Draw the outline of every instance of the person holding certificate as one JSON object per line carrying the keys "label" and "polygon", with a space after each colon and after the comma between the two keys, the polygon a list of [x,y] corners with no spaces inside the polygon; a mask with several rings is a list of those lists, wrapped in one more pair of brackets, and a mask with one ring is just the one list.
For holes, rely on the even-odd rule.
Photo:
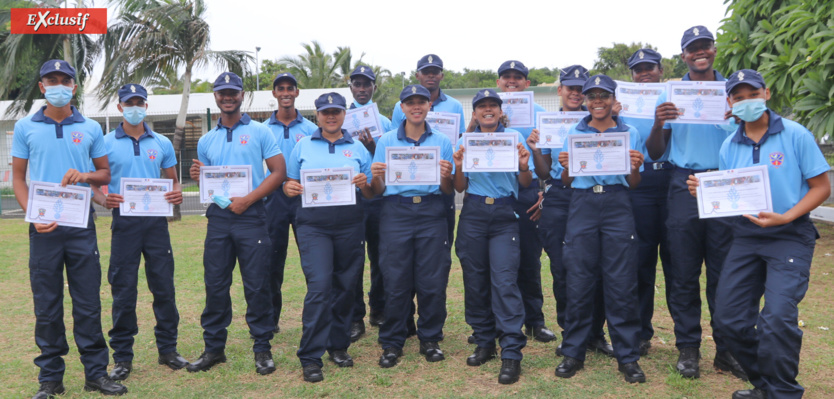
{"label": "person holding certificate", "polygon": [[[408,85],[400,94],[401,112],[407,117],[395,130],[385,133],[377,143],[372,170],[372,186],[375,195],[384,195],[380,219],[380,266],[383,276],[385,291],[385,322],[380,326],[379,341],[384,351],[378,363],[383,369],[395,366],[403,354],[402,349],[408,334],[407,319],[412,319],[413,296],[415,292],[419,306],[419,318],[416,332],[420,340],[420,351],[430,363],[446,359],[437,343],[443,339],[443,328],[446,317],[446,290],[451,264],[451,241],[447,230],[445,202],[440,194],[452,195],[452,144],[444,134],[434,133],[425,121],[431,105],[429,90],[421,85]],[[389,161],[387,147],[407,148],[412,147],[435,147],[438,151],[439,184],[420,184],[386,185],[386,176]]]}
{"label": "person holding certificate", "polygon": [[[814,139],[814,134],[801,125],[780,116],[765,106],[770,94],[761,75],[753,70],[745,69],[732,74],[725,84],[733,115],[741,120],[738,130],[721,144],[719,167],[723,170],[762,165],[767,166],[774,211],[728,218],[732,226],[732,243],[721,272],[716,295],[715,328],[722,332],[733,355],[749,377],[754,389],[737,391],[731,396],[735,399],[784,398],[801,398],[805,389],[796,381],[803,332],[798,325],[798,306],[807,291],[815,243],[819,235],[809,217],[809,212],[822,204],[830,196],[830,184],[827,174],[830,168]],[[693,175],[688,177],[689,192],[695,195],[699,182]],[[764,306],[759,308],[763,296]]]}
{"label": "person holding certificate", "polygon": [[[123,114],[123,120],[114,131],[104,137],[111,174],[107,196],[97,186],[93,186],[94,201],[113,211],[111,253],[108,275],[113,299],[112,310],[113,328],[108,332],[115,365],[110,377],[114,380],[125,380],[132,370],[134,336],[138,333],[136,312],[138,272],[142,256],[145,256],[145,270],[148,286],[153,296],[153,310],[157,323],[154,329],[159,356],[158,362],[175,370],[183,369],[188,363],[177,351],[177,337],[179,318],[175,297],[174,276],[174,261],[166,216],[162,215],[128,216],[121,214],[120,207],[125,201],[122,190],[122,178],[159,179],[161,168],[166,178],[171,180],[171,190],[164,193],[164,200],[173,205],[182,203],[182,192],[175,168],[177,162],[173,146],[166,137],[151,130],[148,124],[143,122],[147,107],[147,90],[139,84],[126,84],[118,90],[119,101],[118,108]],[[151,197],[147,191],[141,201],[149,205]],[[157,186],[141,185],[146,190]],[[130,204],[130,209],[136,209],[135,204]]]}
{"label": "person holding certificate", "polygon": [[[716,369],[729,372],[746,381],[746,375],[733,357],[720,331],[714,330],[715,295],[722,266],[729,249],[732,237],[729,221],[725,218],[698,219],[697,202],[689,193],[686,182],[689,175],[719,168],[719,148],[734,129],[731,125],[684,124],[675,122],[680,111],[675,104],[667,101],[668,93],[664,93],[658,99],[652,130],[645,144],[652,159],[659,159],[668,153],[668,159],[676,168],[671,176],[667,203],[668,215],[666,223],[668,234],[667,238],[671,255],[668,270],[672,285],[667,286],[667,299],[669,310],[675,324],[676,346],[680,352],[675,369],[685,378],[700,378],[699,360],[702,333],[701,322],[701,299],[700,278],[702,265],[706,265],[706,297],[710,313],[716,352],[713,364]],[[695,26],[685,31],[681,40],[682,58],[689,70],[682,81],[725,81],[724,77],[712,68],[716,53],[713,34],[703,26]]]}
{"label": "person holding certificate", "polygon": [[[642,145],[639,133],[611,113],[615,99],[616,83],[607,75],[594,75],[583,86],[590,114],[572,128],[568,136],[593,134],[594,141],[567,142],[566,152],[561,152],[558,157],[562,182],[574,189],[568,213],[563,258],[566,271],[567,298],[566,315],[566,326],[562,348],[564,359],[556,368],[555,375],[568,379],[584,366],[586,344],[591,337],[595,291],[602,277],[605,303],[605,314],[619,370],[628,383],[645,382],[646,378],[638,363],[640,322],[638,309],[635,228],[627,189],[636,187],[640,182],[643,157],[639,149]],[[571,158],[577,156],[579,143],[585,151],[589,146],[598,146],[596,160],[598,169],[602,162],[602,147],[611,146],[604,137],[621,137],[623,132],[628,135],[627,163],[631,173],[614,175],[577,176]]]}
{"label": "person holding certificate", "polygon": [[[64,393],[63,379],[65,368],[63,357],[69,351],[63,319],[64,271],[66,267],[67,283],[72,302],[73,334],[84,366],[85,390],[117,395],[126,393],[128,388],[111,380],[107,374],[108,350],[102,331],[100,294],[101,272],[95,225],[90,211],[85,228],[61,226],[56,223],[32,223],[29,230],[30,242],[30,278],[35,314],[35,341],[40,351],[34,362],[40,369],[38,380],[40,384],[36,397],[45,398]],[[40,71],[38,86],[46,99],[46,105],[33,114],[15,122],[12,144],[13,189],[17,200],[23,210],[27,212],[29,204],[29,187],[26,181],[27,169],[32,182],[59,183],[63,186],[92,184],[105,185],[110,182],[110,174],[101,126],[98,122],[83,117],[70,101],[78,89],[75,83],[76,71],[64,60],[50,60],[43,64]],[[96,171],[87,172],[91,159]]]}
{"label": "person holding certificate", "polygon": [[[213,202],[206,211],[208,222],[203,256],[206,303],[201,319],[205,349],[199,359],[187,366],[189,372],[207,371],[215,365],[226,361],[225,350],[228,326],[233,318],[230,290],[235,262],[239,263],[247,306],[246,319],[254,342],[253,347],[256,372],[262,375],[274,372],[275,368],[270,349],[274,326],[272,300],[269,283],[269,264],[272,248],[268,233],[264,198],[279,187],[285,178],[285,161],[271,131],[261,123],[252,123],[251,118],[240,110],[244,97],[243,84],[239,76],[231,72],[222,72],[214,83],[214,97],[221,114],[216,127],[201,137],[198,143],[198,160],[194,160],[190,173],[192,180],[201,181],[201,166],[245,166],[252,169],[249,177],[233,171],[223,183],[235,191],[251,185],[252,190],[248,194],[229,197],[216,193],[210,197]],[[271,173],[265,177],[264,162]],[[236,180],[245,179],[245,185]],[[208,180],[207,172],[202,180]]]}
{"label": "person holding certificate", "polygon": [[478,92],[473,99],[473,117],[477,122],[476,132],[490,133],[495,132],[513,133],[518,135],[518,172],[464,172],[464,138],[470,134],[466,132],[457,144],[458,148],[454,155],[455,170],[454,185],[457,192],[467,192],[458,225],[456,248],[463,272],[466,321],[473,329],[477,346],[473,354],[466,360],[469,366],[480,366],[496,356],[495,340],[498,339],[502,349],[501,355],[502,363],[498,379],[500,384],[512,384],[518,380],[521,371],[522,349],[528,340],[521,330],[524,323],[524,305],[518,282],[518,274],[520,254],[520,241],[519,226],[513,205],[519,193],[519,184],[524,188],[532,182],[532,173],[529,152],[523,142],[523,136],[515,130],[505,128],[499,121],[503,114],[501,108],[502,100],[493,89],[485,89]]}

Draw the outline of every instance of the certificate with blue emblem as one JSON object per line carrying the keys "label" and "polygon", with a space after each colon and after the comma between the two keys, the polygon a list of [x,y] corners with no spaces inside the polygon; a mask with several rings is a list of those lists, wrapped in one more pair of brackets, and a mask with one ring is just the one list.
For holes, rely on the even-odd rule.
{"label": "certificate with blue emblem", "polygon": [[252,190],[252,165],[225,165],[223,166],[202,166],[200,169],[200,203],[213,203],[211,196],[219,196],[228,199],[235,197],[242,197],[248,195]]}
{"label": "certificate with blue emblem", "polygon": [[629,132],[611,132],[605,133],[569,135],[566,142],[569,155],[569,177],[582,176],[627,175],[631,173],[630,148],[630,139]]}
{"label": "certificate with blue emblem", "polygon": [[729,108],[725,86],[725,82],[719,81],[677,81],[668,83],[668,93],[667,100],[677,106],[679,117],[671,123],[703,124],[729,124],[730,120],[724,118],[726,112]]}
{"label": "certificate with blue emblem", "polygon": [[463,172],[518,172],[519,168],[517,147],[518,141],[518,133],[464,133],[462,140],[464,149]]}
{"label": "certificate with blue emblem", "polygon": [[55,222],[60,226],[86,228],[88,224],[91,196],[91,191],[89,187],[69,185],[63,187],[58,183],[53,183],[32,181],[29,186],[27,210],[25,218],[26,222],[47,224]]}
{"label": "certificate with blue emblem", "polygon": [[711,218],[743,215],[748,214],[756,215],[760,212],[773,212],[773,207],[768,172],[768,168],[765,164],[745,168],[699,173],[694,175],[699,179],[699,185],[697,189],[697,199],[700,218]]}
{"label": "certificate with blue emblem", "polygon": [[460,114],[456,113],[438,112],[431,111],[427,113],[426,120],[433,132],[439,132],[449,138],[451,143],[453,146],[458,141],[460,133],[460,127],[461,119]]}
{"label": "certificate with blue emblem", "polygon": [[667,84],[663,83],[641,83],[616,81],[617,85],[616,94],[616,100],[621,103],[622,109],[619,114],[621,116],[642,119],[654,119],[657,101],[660,96],[667,88]]}
{"label": "certificate with blue emblem", "polygon": [[530,91],[523,91],[521,92],[505,92],[497,93],[503,102],[501,106],[503,113],[509,118],[509,127],[514,128],[529,128],[534,127],[535,122],[534,99],[534,93]]}
{"label": "certificate with blue emblem", "polygon": [[373,103],[360,107],[347,110],[342,128],[346,130],[354,139],[365,132],[374,138],[382,136],[384,133],[379,122],[379,112],[377,104]]}
{"label": "certificate with blue emblem", "polygon": [[537,114],[537,120],[536,127],[539,132],[539,140],[536,144],[537,148],[544,148],[561,149],[566,138],[572,126],[580,122],[586,116],[590,113],[586,111],[564,111],[562,112],[541,112]]}
{"label": "certificate with blue emblem", "polygon": [[385,181],[386,185],[440,185],[441,181],[440,174],[440,147],[436,146],[405,146],[401,147],[386,147],[386,173]]}
{"label": "certificate with blue emblem", "polygon": [[153,216],[164,217],[173,216],[173,205],[165,199],[165,195],[173,189],[173,179],[126,178],[121,178],[120,185],[120,192],[124,199],[120,206],[120,216]]}
{"label": "certificate with blue emblem", "polygon": [[352,181],[355,173],[353,168],[349,167],[345,168],[307,169],[301,170],[300,182],[303,186],[302,203],[302,207],[306,208],[311,207],[318,207],[352,205],[356,205],[356,188]]}

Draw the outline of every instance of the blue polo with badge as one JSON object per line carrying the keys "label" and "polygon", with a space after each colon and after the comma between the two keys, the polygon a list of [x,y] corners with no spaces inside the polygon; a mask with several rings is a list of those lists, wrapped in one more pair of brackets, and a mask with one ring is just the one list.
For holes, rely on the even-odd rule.
{"label": "blue polo with badge", "polygon": [[[41,352],[33,361],[40,369],[38,382],[62,381],[65,369],[63,357],[69,350],[63,321],[64,271],[65,267],[73,311],[74,338],[80,352],[86,380],[95,380],[105,375],[108,362],[108,350],[102,331],[100,293],[101,271],[95,226],[91,214],[86,228],[59,226],[50,233],[39,233],[31,223],[29,233],[30,256],[29,265],[35,315],[35,341]],[[97,122],[83,117],[74,106],[70,106],[72,114],[63,120],[56,121],[46,116],[47,105],[34,114],[15,122],[11,154],[13,158],[26,160],[31,181],[60,183],[69,169],[88,171],[91,160],[107,156],[101,128]],[[40,71],[40,77],[57,71],[75,79],[75,70],[64,60],[51,60],[44,63]],[[70,87],[47,86],[47,93],[57,91],[57,95],[49,94],[46,101],[53,106],[66,106],[73,94]]]}
{"label": "blue polo with badge", "polygon": [[[402,349],[407,335],[406,319],[410,318],[413,294],[416,290],[419,314],[417,325],[417,334],[421,342],[437,342],[443,339],[443,328],[446,317],[446,290],[451,263],[451,242],[448,235],[445,205],[439,185],[406,185],[402,186],[386,186],[383,195],[383,203],[380,218],[380,263],[385,289],[385,322],[380,326],[379,341],[383,349],[394,348]],[[395,129],[384,134],[378,141],[373,161],[385,163],[385,149],[389,147],[440,146],[441,159],[452,163],[452,145],[444,134],[435,134],[426,122],[424,132],[417,141],[406,136],[405,121]],[[400,95],[400,100],[404,101],[412,96],[430,97],[429,91],[421,85],[409,85],[404,88]]]}
{"label": "blue polo with badge", "polygon": [[[816,239],[820,237],[806,213],[784,225],[763,228],[742,217],[731,217],[733,241],[722,270],[716,296],[715,328],[722,331],[729,349],[747,374],[755,388],[765,391],[769,397],[788,398],[801,398],[805,389],[796,381],[803,333],[798,325],[798,306],[808,288],[810,270]],[[767,116],[768,129],[757,143],[746,135],[746,122],[741,123],[739,129],[723,143],[720,152],[720,169],[735,169],[758,165],[767,165],[774,213],[783,214],[795,206],[809,191],[808,180],[828,172],[830,168],[815,141],[813,133],[797,123],[783,118],[763,105],[763,98],[746,102],[758,102],[760,116],[749,118],[751,123]],[[736,86],[746,84],[755,89],[766,87],[758,71],[742,70],[732,74],[727,82],[727,92],[731,93]],[[742,108],[741,101],[733,105],[734,115]],[[763,296],[765,306],[759,308]]]}
{"label": "blue polo with badge", "polygon": [[[585,359],[586,344],[591,337],[594,302],[594,294],[601,275],[603,282],[605,314],[607,320],[615,355],[621,365],[639,360],[639,337],[640,323],[638,310],[636,256],[637,242],[635,238],[634,222],[627,190],[629,186],[625,175],[606,175],[602,176],[575,176],[571,185],[574,189],[568,214],[563,257],[566,273],[567,299],[564,340],[562,346],[562,354],[581,360]],[[629,132],[630,150],[640,149],[642,145],[639,133],[627,125],[618,117],[614,117],[617,126],[601,132],[589,125],[593,118],[589,115],[570,129],[569,135],[617,132]],[[597,75],[589,78],[583,87],[583,94],[599,88],[612,95],[616,92],[616,83],[607,75]]]}
{"label": "blue polo with badge", "polygon": [[[206,352],[223,353],[227,337],[227,327],[231,323],[232,313],[231,299],[229,295],[236,259],[239,263],[247,305],[246,319],[250,329],[250,334],[254,339],[253,352],[269,351],[274,328],[269,279],[263,278],[270,274],[269,265],[272,248],[268,233],[264,201],[256,201],[239,215],[226,208],[221,208],[216,204],[211,204],[206,213],[208,221],[203,261],[205,269],[206,305],[201,318]],[[263,161],[282,154],[271,131],[259,122],[252,123],[251,118],[244,112],[238,122],[231,126],[224,125],[222,116],[218,121],[217,126],[199,139],[198,146],[198,157],[206,166],[239,165],[252,165],[252,190],[259,186],[265,178]],[[214,91],[227,89],[243,91],[242,80],[235,73],[223,72],[214,83]]]}
{"label": "blue polo with badge", "polygon": [[[281,289],[283,284],[285,265],[289,240],[289,230],[291,225],[298,246],[295,221],[296,211],[300,204],[299,198],[288,198],[280,188],[268,196],[265,202],[269,235],[273,248],[270,259],[270,268],[271,272],[270,285],[272,295],[274,332],[278,332],[283,301]],[[271,130],[282,153],[287,156],[291,154],[297,142],[303,138],[311,135],[318,127],[312,122],[302,116],[301,112],[295,109],[296,118],[287,125],[277,119],[277,111],[273,111],[269,119],[262,123]],[[297,87],[297,80],[291,72],[282,72],[277,75],[273,82],[273,89],[280,81],[288,81]]]}

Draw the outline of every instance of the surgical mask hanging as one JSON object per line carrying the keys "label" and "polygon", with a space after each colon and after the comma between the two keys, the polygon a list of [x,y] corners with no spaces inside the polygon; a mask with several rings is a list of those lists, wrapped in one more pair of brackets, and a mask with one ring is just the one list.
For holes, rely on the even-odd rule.
{"label": "surgical mask hanging", "polygon": [[755,99],[744,100],[733,104],[732,111],[733,115],[735,115],[745,122],[753,122],[759,119],[767,109],[766,102],[764,99],[759,98]]}
{"label": "surgical mask hanging", "polygon": [[45,93],[44,95],[48,103],[55,107],[62,107],[68,104],[72,98],[73,92],[73,88],[71,87],[60,85],[54,85],[52,86],[45,86]]}
{"label": "surgical mask hanging", "polygon": [[125,120],[131,125],[135,126],[140,124],[144,119],[146,115],[146,111],[145,107],[139,106],[134,106],[130,107],[123,107],[123,115]]}

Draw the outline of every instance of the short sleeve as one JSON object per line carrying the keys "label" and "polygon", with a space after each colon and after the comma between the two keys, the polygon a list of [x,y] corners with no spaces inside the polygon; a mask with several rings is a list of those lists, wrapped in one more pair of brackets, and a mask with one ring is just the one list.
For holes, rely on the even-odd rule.
{"label": "short sleeve", "polygon": [[383,135],[380,139],[376,145],[376,148],[371,162],[378,163],[385,163],[386,159],[385,158],[385,154],[388,140]]}
{"label": "short sleeve", "polygon": [[107,155],[107,150],[104,143],[104,136],[101,127],[98,123],[94,123],[93,127],[94,137],[90,153],[90,158],[99,158]]}
{"label": "short sleeve", "polygon": [[817,176],[830,170],[828,163],[815,141],[812,133],[803,127],[803,131],[798,133],[797,143],[798,155],[802,177],[806,180]]}
{"label": "short sleeve", "polygon": [[198,160],[208,167],[212,165],[208,157],[207,150],[207,142],[201,138],[198,142]]}
{"label": "short sleeve", "polygon": [[262,153],[263,159],[268,159],[278,155],[282,154],[281,150],[275,137],[271,130],[264,125],[260,125],[262,131],[260,132]]}
{"label": "short sleeve", "polygon": [[292,179],[299,180],[300,178],[300,152],[306,141],[301,141],[297,143],[287,161],[287,177]]}
{"label": "short sleeve", "polygon": [[175,152],[171,141],[163,136],[160,136],[165,139],[160,141],[163,148],[163,152],[164,160],[163,158],[162,168],[166,169],[177,165],[177,161]]}
{"label": "short sleeve", "polygon": [[28,144],[26,140],[24,128],[23,128],[21,123],[16,123],[14,127],[14,131],[13,138],[11,154],[13,158],[14,157],[24,159],[29,159],[29,148]]}

